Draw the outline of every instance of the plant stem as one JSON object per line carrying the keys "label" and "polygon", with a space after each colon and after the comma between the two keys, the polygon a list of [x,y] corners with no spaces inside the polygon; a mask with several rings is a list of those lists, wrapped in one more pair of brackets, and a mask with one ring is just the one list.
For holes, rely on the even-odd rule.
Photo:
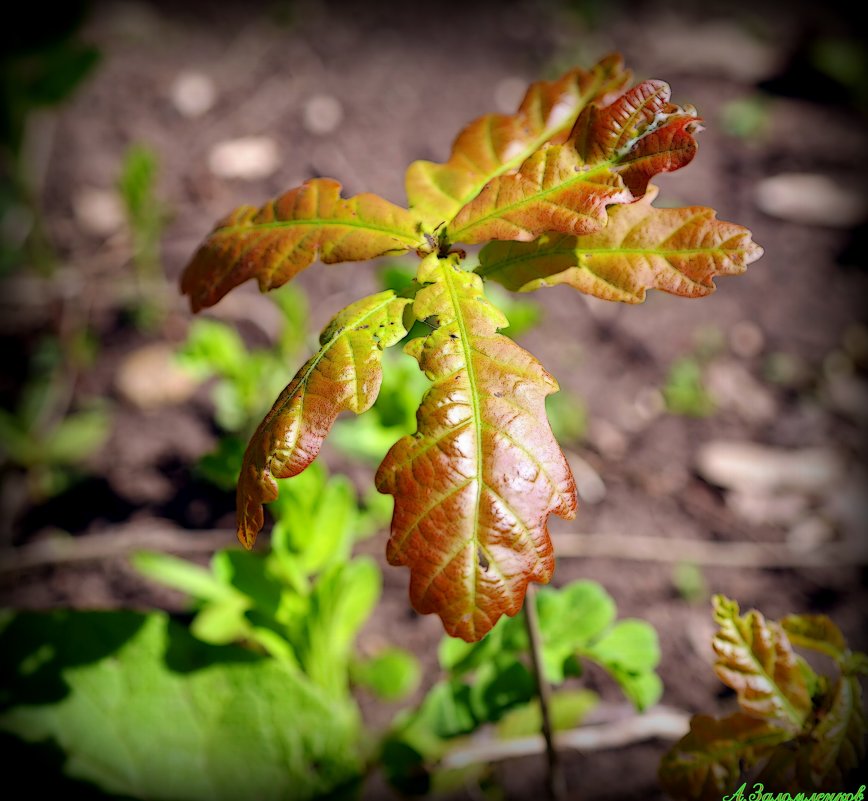
{"label": "plant stem", "polygon": [[547,788],[549,797],[554,801],[566,801],[566,785],[564,773],[555,748],[550,713],[550,687],[545,678],[542,663],[542,643],[536,605],[536,596],[535,585],[528,584],[524,607],[524,617],[529,640],[532,665],[537,687],[541,711],[542,729],[548,765],[547,778]]}

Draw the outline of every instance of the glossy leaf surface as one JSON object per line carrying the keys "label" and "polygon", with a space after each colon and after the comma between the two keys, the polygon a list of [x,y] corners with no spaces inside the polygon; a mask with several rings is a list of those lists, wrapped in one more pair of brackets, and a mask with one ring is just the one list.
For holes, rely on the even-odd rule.
{"label": "glossy leaf surface", "polygon": [[573,126],[580,112],[590,103],[605,102],[624,87],[630,76],[619,56],[609,55],[590,70],[574,69],[555,81],[542,81],[531,84],[516,114],[488,114],[473,121],[456,138],[448,161],[443,164],[417,160],[407,169],[406,186],[410,208],[432,229],[441,223],[451,220],[464,204],[472,200],[489,180],[516,169],[537,149],[550,140],[565,136]]}
{"label": "glossy leaf surface", "polygon": [[408,211],[368,192],[348,199],[341,198],[341,184],[329,178],[315,178],[260,207],[242,206],[221,220],[199,248],[182,276],[181,290],[188,295],[194,312],[217,303],[229,290],[254,277],[262,292],[281,286],[317,259],[328,264],[347,261],[359,261],[414,249],[424,241],[417,231],[417,221]]}
{"label": "glossy leaf surface", "polygon": [[341,311],[324,330],[320,338],[321,348],[299,371],[282,393],[251,439],[245,454],[237,491],[237,519],[239,540],[248,548],[252,547],[263,522],[262,504],[275,500],[278,491],[275,479],[296,476],[315,459],[325,438],[339,413],[348,410],[359,413],[369,408],[376,399],[382,379],[381,362],[382,350],[400,340],[406,332],[402,322],[403,310],[410,301],[387,291],[360,300]]}
{"label": "glossy leaf surface", "polygon": [[526,160],[517,173],[498,176],[487,183],[475,198],[462,207],[448,227],[449,241],[473,244],[492,239],[530,241],[547,232],[581,235],[593,232],[605,225],[607,205],[631,202],[644,194],[650,179],[657,174],[677,169],[689,163],[696,151],[695,133],[699,123],[694,114],[669,103],[669,86],[659,81],[644,81],[606,107],[589,106],[580,115],[568,140],[563,144],[545,145]]}
{"label": "glossy leaf surface", "polygon": [[545,235],[532,242],[493,242],[482,248],[478,273],[514,291],[526,292],[549,286],[564,284],[601,299],[634,303],[643,302],[647,289],[658,289],[681,296],[696,297],[707,295],[715,290],[714,276],[739,274],[762,254],[762,249],[751,241],[750,232],[741,226],[716,219],[714,210],[698,207],[659,209],[651,205],[657,189],[651,188],[641,201],[609,208],[607,225],[597,232],[578,237],[562,234]]}
{"label": "glossy leaf surface", "polygon": [[659,773],[660,782],[667,794],[676,799],[691,799],[695,801],[717,801],[735,791],[739,784],[742,767],[748,767],[776,744],[788,738],[787,734],[768,721],[757,719],[742,713],[736,713],[728,717],[719,719],[703,715],[693,716],[689,732],[666,754],[661,762]]}
{"label": "glossy leaf surface", "polygon": [[715,671],[720,679],[737,693],[739,705],[746,713],[759,718],[775,721],[781,726],[792,731],[800,731],[812,707],[806,674],[808,669],[796,656],[786,635],[778,623],[767,621],[760,612],[753,610],[741,617],[737,603],[721,596],[714,596],[714,618],[720,627],[712,642],[716,656]]}
{"label": "glossy leaf surface", "polygon": [[425,285],[416,295],[413,311],[418,319],[433,321],[436,330],[423,339],[414,340],[408,348],[433,384],[419,408],[417,434],[399,439],[377,471],[377,488],[395,497],[395,510],[387,553],[390,563],[411,568],[410,596],[414,607],[421,613],[437,612],[449,633],[469,641],[480,639],[503,614],[515,615],[522,606],[528,581],[548,582],[553,569],[552,549],[546,523],[551,512],[570,518],[576,509],[575,486],[565,459],[553,437],[545,413],[545,396],[557,390],[555,381],[530,354],[496,331],[508,324],[505,318],[483,296],[481,278],[459,268],[456,256],[441,260],[432,254],[420,266],[419,281]]}

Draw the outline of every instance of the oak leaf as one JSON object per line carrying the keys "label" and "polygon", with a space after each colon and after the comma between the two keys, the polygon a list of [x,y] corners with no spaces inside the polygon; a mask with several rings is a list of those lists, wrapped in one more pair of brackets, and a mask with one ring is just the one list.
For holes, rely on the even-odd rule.
{"label": "oak leaf", "polygon": [[588,106],[579,116],[568,140],[563,144],[545,144],[525,161],[517,173],[498,176],[489,181],[474,199],[463,206],[448,225],[449,241],[473,244],[492,239],[530,241],[547,232],[565,233],[578,236],[598,230],[606,224],[606,206],[631,202],[644,195],[650,178],[659,173],[678,169],[691,161],[696,151],[695,133],[699,122],[692,110],[671,104],[669,86],[661,81],[645,81],[627,92],[607,107]]}
{"label": "oak leaf", "polygon": [[866,720],[862,699],[862,692],[858,679],[853,676],[841,675],[828,695],[827,701],[819,711],[819,721],[810,734],[811,745],[808,760],[812,780],[816,786],[834,789],[842,786],[848,773],[864,763],[866,752],[865,744]]}
{"label": "oak leaf", "polygon": [[650,186],[647,194],[639,202],[609,208],[607,225],[598,231],[578,237],[561,234],[545,235],[532,242],[491,242],[481,250],[477,272],[485,278],[494,280],[511,290],[525,292],[543,287],[565,284],[585,293],[607,300],[637,303],[644,301],[647,289],[658,289],[688,298],[708,295],[715,290],[713,279],[716,275],[734,275],[744,272],[746,266],[762,256],[762,249],[751,241],[750,231],[739,225],[717,220],[715,210],[699,207],[656,209],[651,204],[658,191]]}
{"label": "oak leaf", "polygon": [[341,184],[330,178],[314,178],[260,207],[241,206],[220,221],[198,249],[182,275],[181,290],[188,295],[194,312],[217,303],[228,291],[254,277],[263,292],[281,286],[317,259],[328,264],[346,261],[361,261],[392,253],[399,253],[414,249],[424,243],[417,221],[408,211],[368,192],[348,199],[341,198]]}
{"label": "oak leaf", "polygon": [[410,595],[414,608],[421,613],[437,612],[449,634],[474,642],[486,634],[503,614],[514,615],[520,610],[529,581],[549,582],[554,564],[546,522],[550,513],[572,518],[576,508],[576,490],[569,467],[552,434],[545,413],[545,397],[558,389],[555,381],[529,353],[496,331],[508,322],[483,296],[481,278],[459,268],[456,255],[442,260],[432,254],[421,264],[418,279],[424,286],[415,297],[413,314],[437,326],[427,337],[413,340],[408,349],[433,384],[419,407],[417,433],[397,441],[376,473],[377,489],[396,498],[387,556],[390,563],[411,568]]}
{"label": "oak leaf", "polygon": [[276,500],[278,493],[276,479],[297,475],[315,459],[325,438],[339,413],[346,410],[360,413],[370,408],[378,395],[382,378],[381,351],[400,340],[406,333],[402,320],[404,308],[411,300],[386,291],[360,300],[343,309],[327,326],[320,337],[320,350],[299,371],[277,400],[252,437],[245,453],[237,488],[237,532],[240,543],[251,549],[263,524],[262,504]]}
{"label": "oak leaf", "polygon": [[748,768],[765,755],[777,744],[788,739],[789,735],[770,722],[738,712],[720,720],[703,714],[691,718],[690,731],[666,753],[660,763],[659,776],[661,784],[668,795],[676,799],[690,799],[694,801],[718,801],[737,787],[743,768]]}
{"label": "oak leaf", "polygon": [[711,642],[717,658],[714,668],[719,678],[736,692],[739,704],[744,712],[755,717],[778,722],[779,726],[793,733],[801,730],[812,708],[806,671],[800,659],[794,652],[786,634],[778,623],[767,621],[759,611],[753,609],[742,617],[737,603],[719,595],[713,598],[714,618],[720,628]]}
{"label": "oak leaf", "polygon": [[610,54],[589,70],[575,68],[555,81],[540,81],[531,84],[515,114],[488,114],[474,120],[455,139],[448,162],[441,164],[425,161],[414,161],[406,172],[406,189],[410,208],[432,229],[440,223],[450,221],[464,204],[473,199],[487,182],[496,176],[514,171],[544,143],[566,137],[582,110],[592,103],[605,103],[629,81],[630,75],[619,56]]}

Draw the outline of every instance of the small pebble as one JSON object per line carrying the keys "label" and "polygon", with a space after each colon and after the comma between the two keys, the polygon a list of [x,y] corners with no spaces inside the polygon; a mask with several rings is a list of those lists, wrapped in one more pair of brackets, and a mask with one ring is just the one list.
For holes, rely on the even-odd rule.
{"label": "small pebble", "polygon": [[746,522],[755,525],[792,526],[804,515],[808,508],[808,499],[802,494],[790,492],[772,494],[742,489],[736,489],[726,494],[726,505],[739,517]]}
{"label": "small pebble", "polygon": [[582,457],[575,453],[568,453],[568,461],[576,483],[578,494],[581,500],[589,504],[596,504],[602,501],[606,495],[606,488],[602,479],[594,468]]}
{"label": "small pebble", "polygon": [[220,142],[211,149],[208,158],[208,164],[212,173],[220,177],[250,180],[264,178],[274,173],[279,164],[278,148],[274,140],[265,136],[251,136]]}
{"label": "small pebble", "polygon": [[73,209],[76,220],[82,229],[88,233],[98,236],[108,236],[114,233],[124,225],[126,217],[122,202],[116,191],[111,190],[92,188],[83,188],[73,199]]}
{"label": "small pebble", "polygon": [[701,476],[710,483],[728,489],[737,489],[749,492],[773,492],[783,490],[811,493],[824,493],[833,488],[846,475],[846,464],[837,451],[823,447],[796,449],[781,449],[749,442],[714,440],[702,445],[697,454],[697,467]]}
{"label": "small pebble", "polygon": [[341,103],[335,98],[329,95],[317,95],[310,98],[306,103],[303,110],[303,123],[305,128],[309,133],[320,136],[330,134],[338,128],[343,118],[343,111]]}
{"label": "small pebble", "polygon": [[628,446],[627,437],[619,428],[604,418],[598,417],[591,420],[588,431],[588,440],[604,458],[616,461],[622,459],[626,454]]}
{"label": "small pebble", "polygon": [[787,535],[786,544],[793,552],[807,553],[833,540],[835,535],[833,525],[826,519],[817,515],[813,515],[803,519],[790,529]]}
{"label": "small pebble", "polygon": [[198,385],[197,381],[186,371],[176,364],[173,349],[168,343],[156,342],[142,347],[128,354],[120,365],[115,377],[115,385],[119,395],[129,404],[146,411],[182,403],[191,397]]}
{"label": "small pebble", "polygon": [[200,117],[209,111],[214,105],[216,98],[216,88],[214,82],[205,74],[191,71],[187,71],[179,74],[173,83],[170,92],[172,102],[178,112],[183,116],[190,118]]}
{"label": "small pebble", "polygon": [[661,391],[655,387],[645,387],[638,392],[634,402],[634,408],[639,417],[644,421],[649,422],[655,419],[665,412],[666,408],[666,404],[665,399]]}
{"label": "small pebble", "polygon": [[750,320],[742,320],[731,327],[729,334],[729,342],[732,352],[741,358],[750,359],[759,355],[763,350],[765,338],[761,329],[757,324]]}
{"label": "small pebble", "polygon": [[705,386],[715,405],[720,408],[731,410],[747,422],[757,424],[771,422],[778,413],[776,401],[770,391],[752,376],[750,372],[739,362],[732,360],[718,360],[709,365],[705,374]]}
{"label": "small pebble", "polygon": [[868,198],[857,189],[842,186],[831,177],[819,174],[787,173],[764,179],[758,183],[755,189],[755,201],[760,210],[771,216],[791,222],[840,228],[850,228],[863,222],[868,216]]}

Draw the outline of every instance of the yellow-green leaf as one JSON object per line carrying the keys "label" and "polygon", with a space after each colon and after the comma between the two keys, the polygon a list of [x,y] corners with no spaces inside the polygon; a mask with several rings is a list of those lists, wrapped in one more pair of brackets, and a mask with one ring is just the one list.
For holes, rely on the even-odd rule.
{"label": "yellow-green leaf", "polygon": [[598,230],[606,223],[606,206],[618,203],[628,203],[645,194],[649,179],[660,173],[677,169],[692,160],[696,150],[694,135],[699,123],[693,111],[669,103],[669,85],[659,81],[645,81],[624,94],[607,107],[588,106],[579,116],[568,140],[563,144],[546,144],[524,162],[517,173],[500,175],[490,180],[474,198],[463,206],[448,225],[447,237],[450,241],[472,244],[492,239],[530,241],[548,231],[578,236]]}
{"label": "yellow-green leaf", "polygon": [[739,225],[717,220],[715,210],[699,207],[656,209],[651,204],[657,189],[652,187],[640,202],[608,208],[608,224],[597,232],[578,237],[561,234],[545,235],[533,242],[492,242],[482,249],[477,272],[485,278],[494,280],[511,290],[525,292],[544,287],[565,284],[583,292],[603,299],[631,303],[643,302],[648,288],[688,297],[704,296],[714,291],[714,276],[742,274],[748,264],[762,256],[762,249],[751,241],[750,231]]}
{"label": "yellow-green leaf", "polygon": [[741,617],[737,603],[717,594],[713,599],[714,617],[719,629],[711,642],[716,655],[715,672],[721,680],[735,691],[742,710],[752,716],[777,722],[780,726],[792,732],[801,730],[812,709],[806,674],[785,633],[779,624],[766,620],[760,612],[753,610]]}
{"label": "yellow-green leaf", "polygon": [[414,340],[408,348],[433,385],[424,397],[417,416],[418,431],[402,439],[389,451],[376,476],[377,489],[396,498],[387,558],[391,564],[410,567],[410,595],[414,608],[421,613],[437,612],[449,634],[474,642],[486,634],[503,614],[514,615],[521,608],[529,581],[548,582],[553,569],[552,548],[546,525],[550,513],[572,518],[576,507],[575,486],[566,461],[553,436],[545,414],[545,397],[558,389],[555,381],[530,354],[496,331],[508,322],[483,296],[480,276],[459,269],[457,257],[441,259],[431,254],[420,267],[419,280],[424,285],[414,300],[414,315],[437,326],[427,338]]}
{"label": "yellow-green leaf", "polygon": [[748,768],[777,744],[788,739],[790,735],[768,721],[754,718],[742,713],[736,713],[728,717],[719,719],[703,715],[693,716],[689,732],[665,754],[660,764],[659,775],[660,783],[667,794],[677,801],[719,801],[724,796],[736,792],[743,768]]}
{"label": "yellow-green leaf", "polygon": [[381,351],[400,340],[406,333],[402,320],[403,312],[410,299],[397,297],[393,291],[386,291],[360,300],[341,311],[320,335],[320,351],[304,365],[281,394],[253,436],[246,450],[237,489],[237,514],[238,538],[245,547],[251,548],[263,523],[262,504],[276,500],[278,493],[276,479],[297,475],[315,459],[328,432],[341,411],[350,410],[358,414],[368,409],[376,401],[382,378]]}
{"label": "yellow-green leaf", "polygon": [[840,629],[828,616],[819,614],[805,614],[801,615],[788,615],[779,622],[793,645],[824,653],[838,662],[842,662],[849,652],[846,641]]}
{"label": "yellow-green leaf", "polygon": [[536,150],[546,142],[567,135],[580,113],[591,102],[605,103],[628,82],[630,73],[624,69],[620,56],[610,54],[590,70],[573,69],[555,81],[541,81],[531,84],[517,112],[511,115],[489,114],[474,120],[456,137],[448,162],[441,164],[418,160],[409,166],[406,177],[406,189],[410,207],[432,231],[440,223],[450,221],[462,206],[474,198],[488,181],[497,176],[515,170]]}
{"label": "yellow-green leaf", "polygon": [[241,206],[219,222],[202,244],[185,270],[181,282],[182,293],[189,295],[193,311],[216,304],[229,290],[254,277],[263,292],[281,286],[317,259],[329,264],[346,261],[360,261],[414,249],[424,243],[415,217],[406,210],[368,192],[348,199],[341,198],[341,185],[333,179],[315,178],[260,207]]}

